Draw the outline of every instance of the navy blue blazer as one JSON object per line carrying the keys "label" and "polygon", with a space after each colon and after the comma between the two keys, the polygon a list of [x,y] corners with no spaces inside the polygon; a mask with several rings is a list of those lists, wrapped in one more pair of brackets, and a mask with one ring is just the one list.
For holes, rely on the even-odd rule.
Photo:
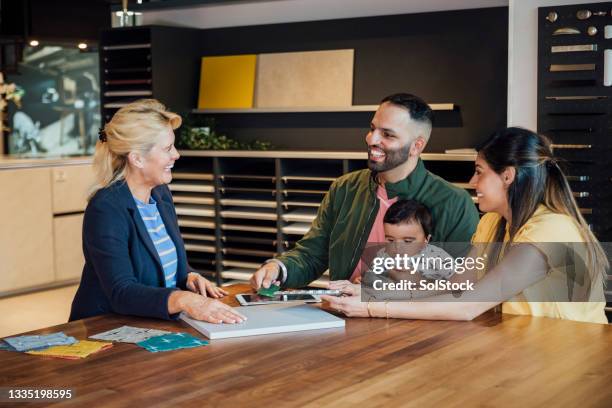
{"label": "navy blue blazer", "polygon": [[[85,263],[80,284],[72,304],[70,321],[112,312],[122,314],[167,319],[177,317],[169,315],[167,305],[169,296],[175,288],[166,288],[163,269],[158,255],[126,182],[120,181],[96,192],[90,201],[85,211],[83,227],[83,248]],[[185,290],[187,274],[191,269],[188,265],[183,241],[181,237],[171,194],[166,185],[161,185],[151,191],[168,234],[174,243],[178,259],[177,274],[177,287]]]}

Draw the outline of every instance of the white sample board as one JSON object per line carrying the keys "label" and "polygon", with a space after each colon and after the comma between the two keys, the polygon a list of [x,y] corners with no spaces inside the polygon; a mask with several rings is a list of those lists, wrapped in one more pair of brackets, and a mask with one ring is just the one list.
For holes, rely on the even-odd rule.
{"label": "white sample board", "polygon": [[213,324],[192,319],[181,313],[180,319],[184,321],[211,340],[227,338],[280,333],[331,328],[341,328],[345,327],[345,321],[312,305],[298,304],[273,304],[269,305],[238,307],[234,309],[247,317],[247,321],[239,324]]}

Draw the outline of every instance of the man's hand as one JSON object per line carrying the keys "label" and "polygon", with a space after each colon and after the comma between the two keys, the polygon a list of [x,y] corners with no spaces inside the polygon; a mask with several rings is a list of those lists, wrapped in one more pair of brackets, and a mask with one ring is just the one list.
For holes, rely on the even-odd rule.
{"label": "man's hand", "polygon": [[253,289],[258,290],[262,287],[267,289],[273,284],[281,285],[278,279],[280,271],[280,266],[274,262],[269,262],[256,271],[252,276],[250,280],[250,283]]}

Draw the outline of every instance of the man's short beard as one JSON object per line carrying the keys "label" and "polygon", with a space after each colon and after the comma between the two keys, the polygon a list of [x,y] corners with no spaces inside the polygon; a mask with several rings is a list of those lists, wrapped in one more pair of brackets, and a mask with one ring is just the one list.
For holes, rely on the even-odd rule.
{"label": "man's short beard", "polygon": [[[393,169],[405,163],[408,159],[410,155],[410,151],[411,143],[408,143],[404,146],[394,150],[383,150],[385,154],[385,160],[382,162],[376,162],[368,159],[368,165],[369,169],[373,172],[379,173],[388,171]],[[368,154],[370,149],[368,148]]]}

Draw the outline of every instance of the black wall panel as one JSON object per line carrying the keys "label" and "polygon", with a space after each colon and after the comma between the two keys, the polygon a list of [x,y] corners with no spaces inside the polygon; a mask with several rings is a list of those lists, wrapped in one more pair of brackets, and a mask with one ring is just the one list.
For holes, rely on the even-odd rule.
{"label": "black wall panel", "polygon": [[[455,103],[458,107],[454,112],[437,112],[434,134],[426,151],[440,152],[450,148],[473,147],[495,130],[506,125],[508,8],[495,8],[336,20],[201,30],[201,56],[355,48],[353,105],[377,104],[385,95],[397,92],[410,92],[420,96],[430,103]],[[278,148],[349,150],[363,150],[364,138],[372,113],[337,113],[309,114],[232,114],[214,115],[220,130],[225,130],[228,135],[244,140],[257,138],[270,141]]]}

